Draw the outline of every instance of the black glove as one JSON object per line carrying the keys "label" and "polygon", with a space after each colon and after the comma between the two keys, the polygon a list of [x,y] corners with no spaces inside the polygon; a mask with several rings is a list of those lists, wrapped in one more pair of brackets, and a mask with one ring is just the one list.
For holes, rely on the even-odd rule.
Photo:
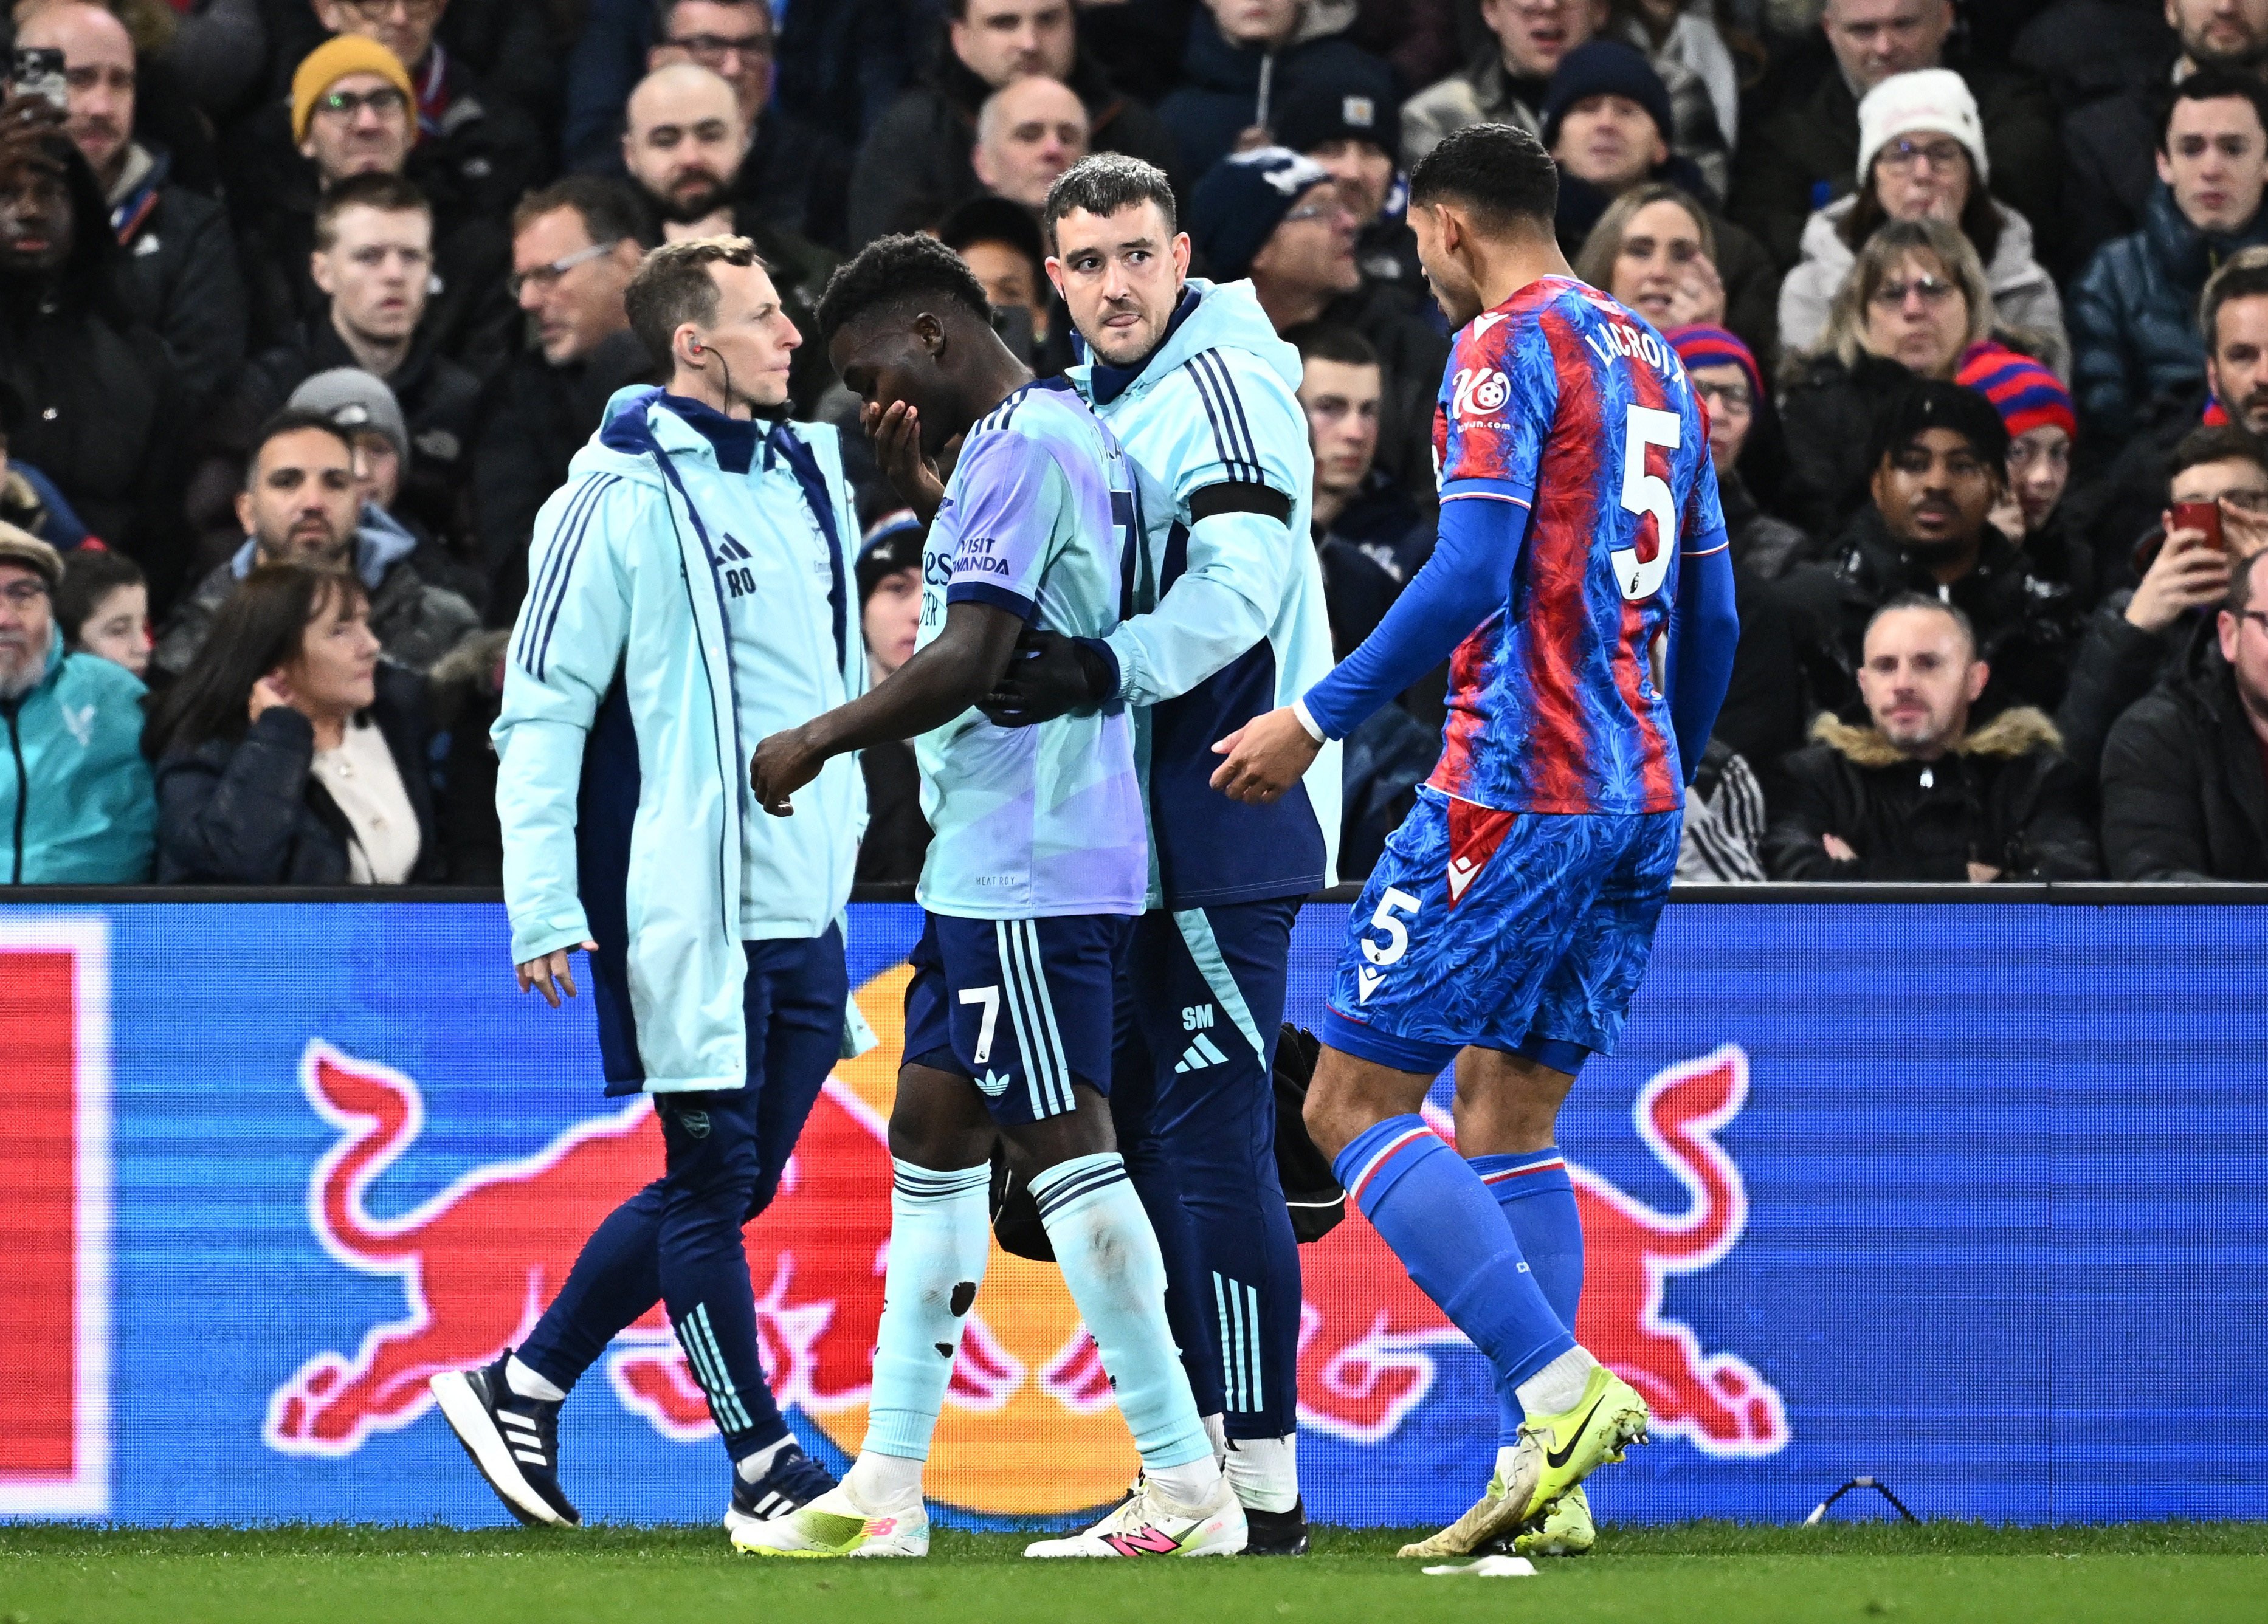
{"label": "black glove", "polygon": [[1112,662],[1093,643],[1046,630],[1028,629],[1021,635],[1005,671],[977,708],[995,725],[1008,727],[1037,725],[1078,710],[1093,709],[1114,695],[1118,683]]}

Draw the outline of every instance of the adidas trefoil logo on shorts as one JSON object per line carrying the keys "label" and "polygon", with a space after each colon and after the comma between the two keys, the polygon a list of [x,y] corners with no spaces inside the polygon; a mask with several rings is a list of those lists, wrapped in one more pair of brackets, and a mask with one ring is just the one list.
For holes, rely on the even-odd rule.
{"label": "adidas trefoil logo on shorts", "polygon": [[1012,1078],[1012,1073],[1004,1074],[996,1073],[988,1066],[981,1077],[976,1079],[976,1085],[988,1098],[998,1098],[1004,1093]]}
{"label": "adidas trefoil logo on shorts", "polygon": [[1201,1032],[1197,1035],[1175,1066],[1176,1074],[1187,1074],[1226,1063],[1227,1057],[1205,1034]]}

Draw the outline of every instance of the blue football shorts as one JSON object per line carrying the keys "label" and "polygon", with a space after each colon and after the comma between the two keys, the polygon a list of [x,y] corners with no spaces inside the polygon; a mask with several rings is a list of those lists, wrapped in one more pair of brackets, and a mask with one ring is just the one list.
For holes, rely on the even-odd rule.
{"label": "blue football shorts", "polygon": [[980,1092],[993,1120],[1005,1127],[1071,1113],[1075,1080],[1108,1095],[1111,1067],[1116,972],[1134,920],[1122,915],[1084,915],[999,921],[966,919],[931,914],[909,959],[915,973],[905,995],[905,1062],[967,1077]]}
{"label": "blue football shorts", "polygon": [[1387,846],[1349,920],[1349,932],[1329,998],[1322,1040],[1341,1051],[1402,1070],[1437,1074],[1467,1045],[1521,1054],[1572,1074],[1589,1053],[1612,1053],[1631,998],[1642,977],[1676,864],[1683,812],[1569,815],[1491,811],[1427,788]]}

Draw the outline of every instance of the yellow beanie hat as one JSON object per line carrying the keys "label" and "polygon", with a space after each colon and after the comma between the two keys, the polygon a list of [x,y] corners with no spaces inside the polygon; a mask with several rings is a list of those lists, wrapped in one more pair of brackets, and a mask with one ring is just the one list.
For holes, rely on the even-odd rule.
{"label": "yellow beanie hat", "polygon": [[389,80],[415,106],[416,95],[410,76],[396,56],[379,41],[360,35],[342,33],[310,53],[296,70],[291,81],[292,127],[294,143],[304,143],[316,103],[341,78],[354,73],[372,73]]}

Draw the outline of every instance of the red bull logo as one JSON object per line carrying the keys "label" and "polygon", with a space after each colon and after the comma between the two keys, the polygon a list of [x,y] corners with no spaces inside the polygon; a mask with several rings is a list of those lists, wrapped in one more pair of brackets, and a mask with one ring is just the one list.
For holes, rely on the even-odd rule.
{"label": "red bull logo", "polygon": [[[380,1217],[370,1200],[423,1128],[416,1085],[392,1069],[312,1043],[299,1078],[311,1106],[340,1135],[313,1171],[306,1203],[310,1227],[342,1267],[401,1282],[404,1312],[369,1331],[352,1352],[318,1351],[270,1396],[263,1437],[285,1453],[343,1457],[374,1434],[411,1425],[430,1407],[429,1376],[488,1363],[524,1338],[563,1281],[583,1240],[619,1201],[661,1172],[661,1143],[644,1099],[583,1121],[522,1159],[470,1172],[408,1213]],[[1580,1334],[1586,1344],[1647,1395],[1656,1430],[1716,1455],[1761,1455],[1783,1448],[1790,1437],[1780,1394],[1734,1354],[1705,1351],[1691,1328],[1663,1315],[1666,1280],[1709,1268],[1736,1245],[1747,1218],[1741,1173],[1712,1136],[1738,1113],[1748,1088],[1746,1056],[1732,1047],[1663,1072],[1641,1091],[1635,1112],[1639,1135],[1690,1197],[1683,1212],[1656,1212],[1587,1171],[1574,1171],[1589,1260]],[[773,1205],[746,1231],[764,1363],[777,1394],[848,1451],[863,1437],[887,1260],[890,1178],[886,1126],[895,1054],[887,1037],[882,1050],[843,1067],[824,1087]],[[995,1251],[965,1334],[932,1458],[929,1488],[936,1499],[983,1511],[1038,1515],[1091,1506],[1116,1497],[1137,1466],[1104,1373],[1055,1269]],[[1389,1438],[1428,1394],[1436,1347],[1462,1340],[1359,1220],[1307,1249],[1300,1368],[1302,1424],[1365,1444]],[[713,1432],[702,1392],[658,1306],[623,1334],[604,1361],[605,1384],[622,1405],[672,1439],[696,1441]],[[870,1019],[890,1027],[904,970],[861,989]]]}
{"label": "red bull logo", "polygon": [[[1641,1139],[1690,1194],[1683,1212],[1658,1213],[1592,1172],[1570,1164],[1585,1240],[1585,1286],[1576,1334],[1586,1347],[1647,1397],[1654,1437],[1682,1437],[1707,1455],[1762,1457],[1784,1448],[1791,1437],[1781,1395],[1746,1362],[1729,1353],[1705,1354],[1692,1329],[1663,1315],[1663,1292],[1668,1278],[1699,1272],[1726,1257],[1747,1226],[1747,1194],[1739,1170],[1712,1136],[1737,1114],[1748,1094],[1748,1061],[1743,1050],[1729,1045],[1705,1057],[1668,1068],[1641,1089],[1632,1113]],[[1304,1297],[1300,1372],[1301,1424],[1359,1443],[1379,1443],[1391,1436],[1431,1389],[1435,1370],[1431,1348],[1465,1341],[1413,1282],[1371,1226],[1355,1217],[1304,1252]],[[1428,1111],[1437,1132],[1452,1140],[1448,1120]]]}

